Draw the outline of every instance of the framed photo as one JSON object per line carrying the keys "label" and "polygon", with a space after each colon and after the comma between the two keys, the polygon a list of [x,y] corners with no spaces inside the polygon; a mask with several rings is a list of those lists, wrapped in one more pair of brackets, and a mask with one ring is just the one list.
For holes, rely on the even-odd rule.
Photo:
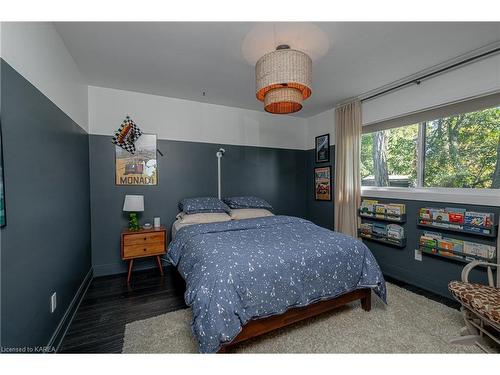
{"label": "framed photo", "polygon": [[329,134],[324,134],[326,135],[322,135],[315,138],[315,147],[316,163],[329,162],[330,160],[330,149]]}
{"label": "framed photo", "polygon": [[135,143],[135,154],[130,153],[119,146],[115,146],[115,181],[117,185],[157,185],[157,160],[156,156],[157,144],[157,137],[153,134],[142,134]]}
{"label": "framed photo", "polygon": [[4,227],[6,224],[6,220],[5,199],[4,181],[3,164],[3,142],[2,138],[1,123],[0,126],[0,227]]}
{"label": "framed photo", "polygon": [[315,200],[320,201],[332,201],[331,186],[331,166],[327,166],[323,167],[314,167],[314,188]]}

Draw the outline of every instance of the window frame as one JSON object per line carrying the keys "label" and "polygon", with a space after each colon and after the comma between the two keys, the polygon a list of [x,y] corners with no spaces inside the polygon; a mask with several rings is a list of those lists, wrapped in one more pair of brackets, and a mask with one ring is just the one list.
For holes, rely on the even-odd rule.
{"label": "window frame", "polygon": [[[455,116],[461,113],[468,113],[500,106],[500,92],[493,94],[457,102],[416,113],[371,124],[363,125],[362,135],[384,130],[418,124],[416,187],[391,187],[361,186],[361,192],[363,196],[386,198],[442,202],[473,204],[492,206],[500,206],[500,189],[428,187],[423,186],[425,174],[426,123],[436,118],[441,118]],[[435,117],[438,113],[440,117]]]}

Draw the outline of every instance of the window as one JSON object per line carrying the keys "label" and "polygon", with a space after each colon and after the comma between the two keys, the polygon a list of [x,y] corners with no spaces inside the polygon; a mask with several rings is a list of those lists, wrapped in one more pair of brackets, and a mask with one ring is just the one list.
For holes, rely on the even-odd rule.
{"label": "window", "polygon": [[491,108],[404,126],[363,134],[361,148],[361,177],[363,186],[433,187],[468,188],[500,188],[500,107]]}
{"label": "window", "polygon": [[361,171],[362,185],[367,186],[386,186],[415,187],[417,176],[418,124],[406,126],[364,134],[362,137],[361,154]]}

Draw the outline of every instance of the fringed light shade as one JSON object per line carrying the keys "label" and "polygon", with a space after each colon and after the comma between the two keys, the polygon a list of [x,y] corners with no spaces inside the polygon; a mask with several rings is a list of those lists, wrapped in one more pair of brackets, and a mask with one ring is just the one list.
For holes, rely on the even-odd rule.
{"label": "fringed light shade", "polygon": [[312,68],[312,62],[310,57],[305,53],[295,50],[290,49],[288,45],[280,46],[276,50],[265,55],[258,60],[255,67],[256,73],[256,95],[257,99],[264,102],[264,109],[268,112],[278,114],[285,114],[299,111],[302,107],[302,101],[311,96]]}

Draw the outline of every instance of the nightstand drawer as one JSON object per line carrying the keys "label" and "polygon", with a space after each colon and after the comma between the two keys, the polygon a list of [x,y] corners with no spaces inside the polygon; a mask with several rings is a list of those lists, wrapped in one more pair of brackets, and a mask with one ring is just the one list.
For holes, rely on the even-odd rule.
{"label": "nightstand drawer", "polygon": [[126,229],[122,231],[121,238],[121,257],[123,260],[128,262],[128,269],[127,284],[130,284],[131,274],[135,258],[155,257],[161,275],[163,276],[163,268],[161,256],[166,254],[167,235],[166,228],[163,226],[159,228],[154,228],[134,230]]}
{"label": "nightstand drawer", "polygon": [[148,233],[128,234],[124,237],[123,242],[124,240],[124,246],[135,245],[147,244],[152,243],[160,243],[165,244],[165,233],[162,231],[157,233],[152,232]]}
{"label": "nightstand drawer", "polygon": [[124,246],[123,251],[123,258],[137,257],[148,256],[160,254],[165,252],[165,242],[155,242],[153,243],[140,244],[128,245]]}

